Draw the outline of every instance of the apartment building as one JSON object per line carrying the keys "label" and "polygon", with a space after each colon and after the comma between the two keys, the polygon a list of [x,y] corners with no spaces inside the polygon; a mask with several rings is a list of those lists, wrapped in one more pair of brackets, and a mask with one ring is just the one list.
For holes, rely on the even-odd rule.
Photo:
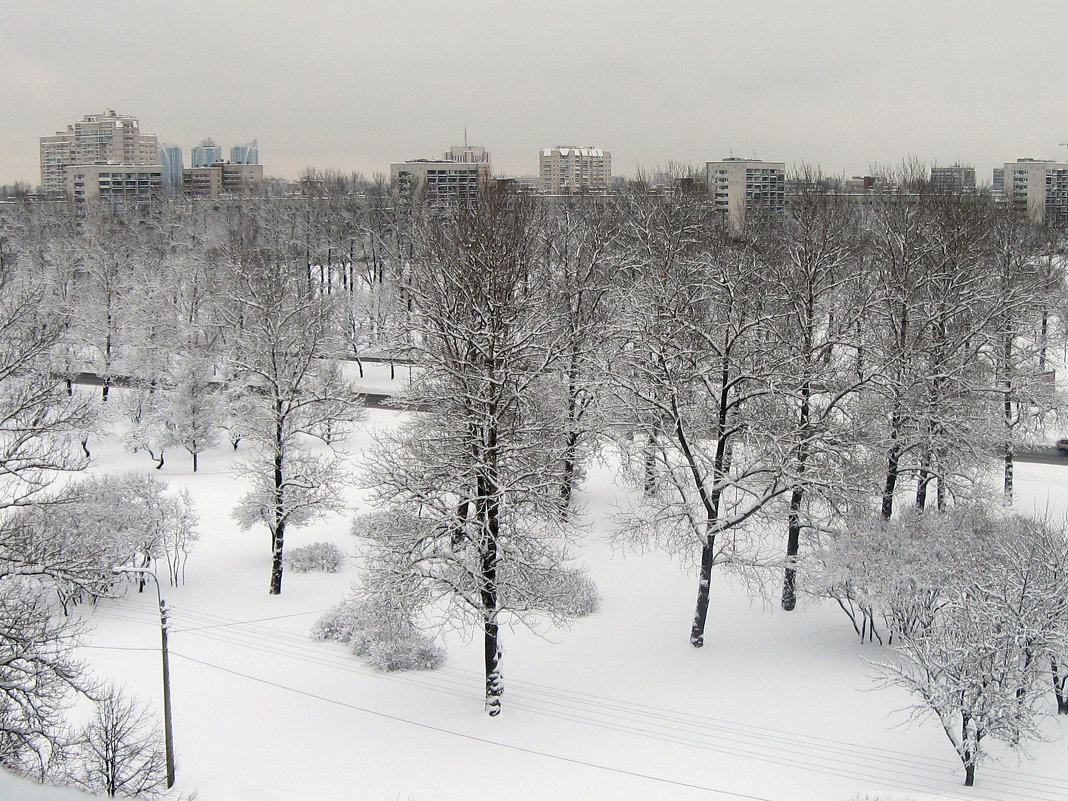
{"label": "apartment building", "polygon": [[176,189],[182,187],[184,163],[181,147],[173,145],[162,145],[159,152],[159,162],[162,166],[164,183],[169,189]]}
{"label": "apartment building", "polygon": [[220,162],[206,166],[187,168],[182,171],[182,188],[188,195],[215,197],[222,195],[239,196],[248,196],[262,194],[264,185],[263,166],[258,164],[234,164],[226,162]]}
{"label": "apartment building", "polygon": [[600,148],[567,146],[552,147],[540,150],[539,173],[539,187],[541,192],[547,194],[566,194],[578,192],[602,192],[608,189],[612,180],[611,153]]}
{"label": "apartment building", "polygon": [[68,166],[65,170],[64,188],[68,196],[75,201],[106,200],[114,202],[137,202],[155,200],[164,190],[163,166],[157,165],[99,164]]}
{"label": "apartment building", "polygon": [[1003,194],[1005,198],[1026,213],[1034,221],[1040,223],[1063,224],[1068,223],[1068,163],[1028,158],[1021,158],[1014,162],[1005,163],[1003,170]]}
{"label": "apartment building", "polygon": [[722,160],[706,163],[706,180],[716,208],[726,214],[731,225],[739,226],[747,213],[758,209],[775,213],[783,213],[785,209],[785,163],[735,157],[729,157]]}
{"label": "apartment building", "polygon": [[930,181],[932,190],[941,193],[951,193],[974,192],[976,188],[976,175],[974,167],[958,165],[943,167],[932,167],[930,173]]}
{"label": "apartment building", "polygon": [[41,188],[44,192],[58,193],[67,189],[67,167],[98,164],[159,165],[159,148],[157,135],[141,134],[137,117],[117,114],[113,109],[100,114],[85,115],[81,120],[68,125],[66,130],[40,139]]}
{"label": "apartment building", "polygon": [[224,161],[222,147],[211,138],[207,138],[191,149],[191,167],[196,168],[207,167]]}
{"label": "apartment building", "polygon": [[260,162],[258,147],[258,141],[254,139],[250,143],[233,146],[230,150],[230,162],[233,164],[259,164]]}
{"label": "apartment building", "polygon": [[464,144],[464,145],[452,145],[449,150],[444,153],[444,161],[466,163],[484,163],[489,164],[491,161],[490,154],[485,147]]}

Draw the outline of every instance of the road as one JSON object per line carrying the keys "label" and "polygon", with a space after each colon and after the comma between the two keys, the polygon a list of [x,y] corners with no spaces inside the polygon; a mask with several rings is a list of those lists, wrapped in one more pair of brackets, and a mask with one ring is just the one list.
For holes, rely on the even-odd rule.
{"label": "road", "polygon": [[[1052,447],[1022,450],[1016,453],[1015,458],[1017,462],[1024,462],[1068,466],[1068,453],[1063,453]],[[397,408],[397,404],[389,402],[391,396],[379,393],[366,393],[359,393],[364,399],[364,405],[370,408]],[[85,385],[101,386],[103,382],[100,377],[92,373],[83,372],[77,374],[74,378],[74,383]],[[112,379],[112,385],[118,387],[127,387],[131,385],[131,378],[124,376],[117,376]],[[374,361],[376,357],[368,357],[364,361]]]}
{"label": "road", "polygon": [[1068,466],[1068,454],[1059,451],[1054,447],[1037,449],[1017,452],[1014,459],[1019,462],[1026,462],[1057,465]]}

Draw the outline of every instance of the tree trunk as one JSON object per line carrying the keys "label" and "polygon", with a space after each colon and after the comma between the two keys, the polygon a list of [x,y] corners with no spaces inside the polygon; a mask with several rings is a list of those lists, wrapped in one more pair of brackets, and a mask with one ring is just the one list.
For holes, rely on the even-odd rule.
{"label": "tree trunk", "polygon": [[[283,423],[279,420],[275,427],[275,452],[273,478],[274,490],[274,525],[272,531],[272,565],[269,594],[277,595],[281,593],[283,566],[283,551],[285,527],[285,508],[283,458],[282,452],[283,442]],[[281,405],[276,402],[276,406]]]}
{"label": "tree trunk", "polygon": [[799,513],[803,499],[804,491],[803,487],[797,485],[791,494],[790,509],[788,519],[788,537],[786,553],[787,566],[785,570],[781,604],[784,611],[793,611],[796,607],[796,561],[799,550],[799,542],[801,526]]}
{"label": "tree trunk", "polygon": [[698,592],[690,639],[691,645],[696,648],[703,647],[709,602],[711,572],[714,561],[715,535],[710,533],[703,544],[699,578]]}
{"label": "tree trunk", "polygon": [[165,451],[161,448],[159,456],[157,460],[157,464],[155,469],[160,470],[164,466],[165,460]]}
{"label": "tree trunk", "polygon": [[791,611],[796,608],[796,566],[801,531],[800,512],[804,497],[804,475],[807,467],[808,453],[807,438],[809,434],[811,382],[805,380],[801,386],[802,402],[799,411],[799,442],[796,452],[797,482],[791,494],[788,518],[788,536],[786,554],[786,565],[781,602],[782,608],[786,611]]}
{"label": "tree trunk", "polygon": [[727,471],[727,438],[725,434],[726,426],[728,382],[727,367],[725,363],[723,373],[717,431],[717,441],[712,480],[713,486],[709,488],[707,478],[702,473],[693,454],[681,417],[676,398],[672,397],[672,411],[675,418],[675,434],[681,450],[685,458],[705,513],[705,535],[702,548],[698,591],[690,638],[691,645],[696,648],[703,646],[709,604],[711,572],[714,563],[718,516],[722,490],[720,480]]}
{"label": "tree trunk", "polygon": [[575,475],[575,465],[579,435],[577,431],[569,431],[566,436],[563,463],[563,474],[561,484],[561,507],[566,517],[574,491]]}
{"label": "tree trunk", "polygon": [[81,443],[81,447],[86,458],[91,458],[91,454],[88,445],[88,436],[82,438]]}
{"label": "tree trunk", "polygon": [[1012,406],[1012,380],[1009,376],[1009,361],[1012,357],[1012,342],[1009,338],[1003,347],[1005,363],[1005,396],[1003,406],[1003,411],[1005,418],[1005,506],[1012,506],[1012,455]]}
{"label": "tree trunk", "polygon": [[926,508],[927,495],[929,483],[932,477],[930,470],[931,458],[929,450],[924,453],[921,463],[917,469],[916,508],[922,510]]}
{"label": "tree trunk", "polygon": [[1014,487],[1014,449],[1011,441],[1007,440],[1004,444],[1004,482],[1003,486],[1004,502],[1005,506],[1011,506],[1013,501]]}
{"label": "tree trunk", "polygon": [[899,471],[900,449],[898,442],[898,430],[901,423],[899,415],[895,411],[891,423],[891,443],[888,451],[886,477],[881,507],[881,516],[888,520],[892,517],[895,491]]}
{"label": "tree trunk", "polygon": [[976,755],[973,750],[971,737],[970,726],[971,716],[963,712],[961,726],[961,756],[963,764],[965,768],[965,780],[964,784],[969,787],[974,785],[975,761]]}
{"label": "tree trunk", "polygon": [[1053,684],[1057,707],[1057,713],[1060,715],[1068,714],[1068,696],[1065,692],[1066,683],[1068,683],[1068,676],[1062,676],[1060,673],[1059,665],[1056,659],[1050,658]]}
{"label": "tree trunk", "polygon": [[491,716],[500,715],[503,686],[500,664],[502,651],[500,646],[498,616],[499,590],[497,584],[499,528],[500,524],[499,487],[496,470],[496,431],[491,427],[486,433],[484,457],[485,466],[477,478],[479,516],[482,526],[480,576],[480,598],[484,623],[485,699],[485,710]]}
{"label": "tree trunk", "polygon": [[198,469],[198,452],[192,452],[192,470],[195,474]]}
{"label": "tree trunk", "polygon": [[654,430],[650,430],[646,438],[644,454],[644,482],[643,489],[645,497],[649,497],[654,494],[656,483],[656,457],[657,449],[656,434]]}
{"label": "tree trunk", "polygon": [[577,378],[578,370],[578,355],[572,350],[568,371],[568,384],[567,429],[563,460],[563,474],[561,488],[561,503],[565,516],[569,508],[574,490],[576,461],[578,454],[578,445],[580,437],[578,427],[581,414],[578,396]]}

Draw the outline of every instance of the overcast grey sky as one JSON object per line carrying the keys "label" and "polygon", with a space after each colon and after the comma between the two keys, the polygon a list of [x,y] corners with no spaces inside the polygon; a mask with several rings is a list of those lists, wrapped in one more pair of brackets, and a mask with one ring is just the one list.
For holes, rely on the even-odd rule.
{"label": "overcast grey sky", "polygon": [[266,174],[293,178],[304,166],[387,173],[389,161],[436,155],[464,137],[490,149],[497,173],[535,174],[538,148],[560,144],[591,145],[611,150],[616,175],[673,161],[697,164],[730,154],[820,164],[826,172],[852,174],[909,156],[940,164],[973,163],[987,181],[993,165],[1022,156],[1068,160],[1068,59],[1068,3],[1064,0],[791,0],[682,0],[591,2],[580,0],[397,0],[390,2],[323,0],[3,0],[0,4],[0,182],[39,182],[38,139],[83,116],[110,108],[140,117],[142,130],[187,149],[209,135],[225,147],[258,137]]}

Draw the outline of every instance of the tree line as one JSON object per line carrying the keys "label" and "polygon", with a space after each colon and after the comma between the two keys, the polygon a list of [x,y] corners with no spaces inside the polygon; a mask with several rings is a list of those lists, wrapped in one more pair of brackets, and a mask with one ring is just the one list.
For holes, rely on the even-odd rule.
{"label": "tree line", "polygon": [[[1062,698],[1067,618],[1052,601],[1062,573],[1046,579],[1046,601],[1012,605],[1030,569],[1005,560],[1034,552],[1034,567],[1063,561],[1063,525],[1011,517],[1015,453],[1044,440],[1062,417],[1051,374],[1064,356],[1063,237],[987,196],[938,193],[904,170],[890,190],[859,198],[837,195],[812,171],[799,174],[786,214],[749,213],[741,225],[729,225],[702,191],[651,192],[639,182],[610,197],[537,199],[496,191],[460,207],[408,202],[380,186],[364,192],[224,203],[176,201],[137,207],[13,204],[0,215],[0,251],[9,369],[0,376],[5,402],[34,421],[5,433],[11,488],[0,525],[55,502],[50,477],[81,466],[100,427],[121,419],[128,445],[163,465],[165,449],[185,449],[192,462],[228,434],[254,487],[235,510],[238,524],[269,531],[272,561],[269,591],[280,593],[286,529],[341,507],[346,467],[330,447],[358,417],[356,399],[336,363],[372,354],[418,367],[405,402],[416,410],[380,442],[358,480],[372,490],[374,507],[354,523],[365,568],[360,594],[407,621],[428,615],[479,630],[484,638],[487,712],[501,711],[501,623],[572,618],[580,571],[572,555],[585,524],[578,494],[590,458],[608,453],[633,491],[614,536],[623,543],[664,548],[694,567],[698,584],[688,640],[699,648],[711,634],[710,588],[716,571],[731,570],[764,587],[773,573],[780,605],[792,611],[804,594],[836,600],[865,639],[884,638],[900,650],[886,669],[944,723],[971,781],[985,738],[1020,741],[1050,680]],[[918,679],[968,626],[980,627],[1006,670],[998,683],[962,674],[936,692]],[[91,400],[73,391],[72,382],[81,371],[99,375],[103,387]],[[1,535],[2,564],[25,563],[17,537]],[[902,543],[945,560],[952,577],[913,557]],[[1006,590],[991,596],[994,575]]]}

